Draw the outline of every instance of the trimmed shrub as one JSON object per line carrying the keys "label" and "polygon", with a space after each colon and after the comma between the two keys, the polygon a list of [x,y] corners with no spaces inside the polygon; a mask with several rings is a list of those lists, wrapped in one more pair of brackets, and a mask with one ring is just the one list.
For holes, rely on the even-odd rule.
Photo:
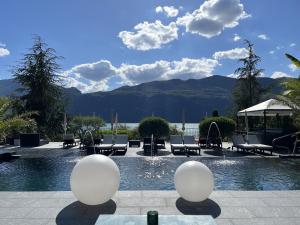
{"label": "trimmed shrub", "polygon": [[[234,131],[236,126],[236,122],[233,120],[229,118],[225,117],[206,117],[199,125],[199,129],[200,135],[205,137],[207,136],[209,127],[212,122],[216,122],[220,130],[222,137],[222,138],[229,137],[231,136]],[[215,126],[212,126],[210,135],[216,136],[218,135]]]}
{"label": "trimmed shrub", "polygon": [[138,129],[139,133],[141,137],[149,137],[153,134],[155,138],[164,137],[168,137],[170,133],[170,130],[168,122],[164,119],[160,117],[145,117],[140,123]]}

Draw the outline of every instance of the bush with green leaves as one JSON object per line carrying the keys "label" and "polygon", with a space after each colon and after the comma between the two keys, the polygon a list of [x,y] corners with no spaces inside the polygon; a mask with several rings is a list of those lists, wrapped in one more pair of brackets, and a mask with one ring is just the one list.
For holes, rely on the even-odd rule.
{"label": "bush with green leaves", "polygon": [[95,136],[98,130],[105,125],[104,121],[101,117],[97,116],[76,116],[72,118],[68,125],[68,132],[70,132],[76,135],[81,139],[82,139],[84,134],[87,130],[91,131]]}
{"label": "bush with green leaves", "polygon": [[166,137],[168,137],[170,133],[170,130],[168,122],[164,119],[160,117],[156,117],[152,116],[153,117],[147,117],[142,120],[139,125],[138,130],[141,138],[142,137],[149,137],[153,134],[155,138]]}
{"label": "bush with green leaves", "polygon": [[[236,126],[236,122],[233,120],[227,117],[206,117],[199,125],[199,130],[200,134],[202,137],[206,137],[207,136],[209,127],[212,122],[216,122],[218,127],[219,127],[222,138],[229,137],[231,136],[234,131]],[[215,127],[214,125],[212,129],[211,127],[211,133],[213,136],[218,134],[215,133],[217,132]]]}

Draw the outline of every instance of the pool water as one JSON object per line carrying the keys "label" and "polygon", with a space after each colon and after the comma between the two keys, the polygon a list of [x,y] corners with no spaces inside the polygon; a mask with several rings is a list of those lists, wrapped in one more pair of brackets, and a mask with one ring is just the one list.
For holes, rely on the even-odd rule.
{"label": "pool water", "polygon": [[[300,160],[265,159],[249,158],[214,159],[210,158],[162,157],[153,158],[149,157],[112,157],[119,167],[121,175],[121,179],[120,190],[171,190],[175,189],[173,179],[176,168],[183,163],[190,160],[196,160],[201,162],[208,166],[212,171],[214,175],[215,185],[215,189],[220,190],[295,190],[300,189]],[[69,180],[71,172],[75,164],[82,157],[62,157],[60,158],[21,158],[14,161],[0,163],[0,191],[69,191],[70,187]]]}

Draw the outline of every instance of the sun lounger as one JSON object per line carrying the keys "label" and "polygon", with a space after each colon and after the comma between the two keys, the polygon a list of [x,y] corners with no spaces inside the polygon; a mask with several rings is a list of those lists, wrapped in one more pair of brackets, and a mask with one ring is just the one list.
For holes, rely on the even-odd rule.
{"label": "sun lounger", "polygon": [[234,147],[238,150],[240,149],[249,151],[250,150],[255,151],[256,147],[254,145],[246,143],[242,135],[233,135],[232,138],[233,145],[232,146],[232,150]]}
{"label": "sun lounger", "polygon": [[127,151],[128,135],[116,135],[115,137],[115,141],[112,147],[113,151],[122,150],[126,153]]}
{"label": "sun lounger", "polygon": [[186,151],[197,151],[195,152],[199,151],[199,156],[201,153],[201,149],[200,145],[195,143],[195,140],[193,136],[184,136],[183,140],[184,142],[184,146],[186,147]]}
{"label": "sun lounger", "polygon": [[154,145],[153,147],[153,141],[151,137],[146,137],[145,139],[144,137],[143,143],[143,147],[144,153],[145,155],[150,154],[151,154],[151,150],[155,150],[153,149]]}
{"label": "sun lounger", "polygon": [[71,146],[69,145],[73,146],[77,146],[76,145],[78,141],[78,140],[75,139],[73,134],[65,134],[63,138],[63,148],[67,147],[65,146]]}
{"label": "sun lounger", "polygon": [[182,136],[180,135],[171,135],[170,138],[171,151],[174,155],[175,150],[184,151],[185,153],[186,149],[186,148],[184,144],[183,143]]}
{"label": "sun lounger", "polygon": [[103,151],[112,151],[113,143],[113,135],[103,135],[103,140],[101,144],[97,146],[97,150],[98,148],[102,154]]}
{"label": "sun lounger", "polygon": [[262,144],[261,143],[258,138],[257,135],[248,135],[248,140],[249,144],[254,145],[256,150],[258,149],[259,150],[265,152],[263,151],[268,150],[272,152],[273,148],[273,146]]}

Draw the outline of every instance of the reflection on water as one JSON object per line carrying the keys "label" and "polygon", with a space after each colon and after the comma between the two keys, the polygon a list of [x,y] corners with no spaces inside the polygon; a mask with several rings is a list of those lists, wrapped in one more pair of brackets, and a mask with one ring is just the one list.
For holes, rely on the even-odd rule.
{"label": "reflection on water", "polygon": [[[121,175],[120,190],[170,190],[174,189],[174,174],[178,166],[187,161],[192,160],[196,160],[201,162],[208,166],[213,172],[215,181],[215,189],[222,190],[293,190],[300,189],[300,160],[260,159],[219,159],[208,159],[193,157],[188,158],[184,157],[123,157],[112,157],[119,167]],[[0,164],[0,191],[61,191],[70,190],[69,180],[72,169],[81,157],[61,157],[57,158],[36,158],[20,159],[10,162],[4,162]]]}

